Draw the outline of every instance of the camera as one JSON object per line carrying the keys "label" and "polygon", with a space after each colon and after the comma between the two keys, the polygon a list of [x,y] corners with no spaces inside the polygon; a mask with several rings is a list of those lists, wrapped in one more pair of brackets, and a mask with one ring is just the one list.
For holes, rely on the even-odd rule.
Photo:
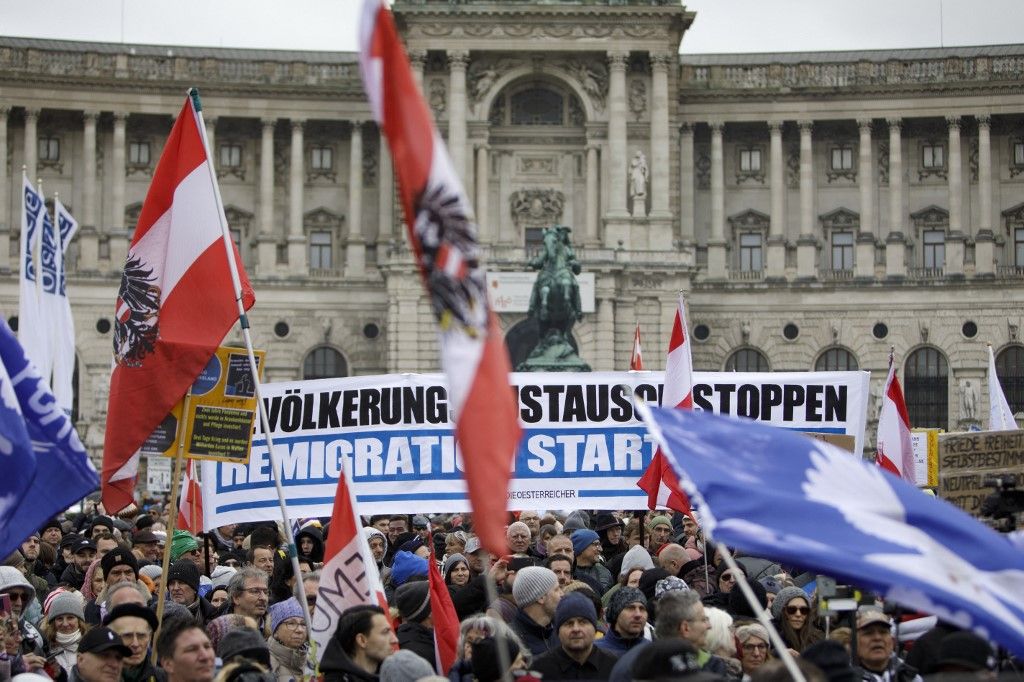
{"label": "camera", "polygon": [[995,530],[1006,533],[1013,532],[1017,527],[1017,515],[1024,511],[1024,490],[1018,489],[1019,480],[1016,475],[1009,474],[1000,476],[988,476],[983,479],[981,485],[987,488],[994,488],[995,492],[986,497],[982,502],[979,510],[981,514]]}

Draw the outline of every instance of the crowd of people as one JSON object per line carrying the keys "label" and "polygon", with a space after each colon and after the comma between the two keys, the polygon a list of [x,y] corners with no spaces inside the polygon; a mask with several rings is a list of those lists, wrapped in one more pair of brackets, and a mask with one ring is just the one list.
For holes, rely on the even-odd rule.
{"label": "crowd of people", "polygon": [[[307,617],[315,613],[328,524],[311,518],[293,530],[271,522],[223,526],[197,537],[183,530],[167,530],[157,515],[65,514],[46,523],[0,565],[0,681],[56,682],[292,682],[319,675],[324,682],[447,679],[456,682],[488,682],[507,678],[555,680],[651,680],[672,679],[770,682],[792,679],[783,659],[788,652],[806,679],[816,682],[918,682],[924,676],[957,673],[977,680],[996,676],[998,651],[982,637],[920,614],[893,619],[881,603],[862,604],[855,612],[822,617],[814,575],[764,559],[739,555],[733,568],[723,558],[723,550],[704,540],[696,515],[574,511],[567,514],[524,511],[510,516],[506,534],[507,554],[490,559],[473,533],[470,515],[382,515],[364,519],[363,533],[381,576],[390,610],[369,604],[346,609],[323,652],[311,653]],[[436,561],[460,624],[455,664],[438,671],[429,577],[431,561]],[[301,575],[296,576],[286,547],[295,542]],[[737,584],[746,580],[755,596],[752,606]],[[781,639],[772,638],[760,617],[764,612]],[[168,547],[170,563],[165,575],[161,562]]]}

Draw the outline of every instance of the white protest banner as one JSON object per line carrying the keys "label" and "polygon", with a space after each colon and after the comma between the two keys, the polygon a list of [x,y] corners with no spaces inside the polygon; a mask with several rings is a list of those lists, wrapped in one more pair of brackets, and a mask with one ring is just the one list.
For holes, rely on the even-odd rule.
{"label": "white protest banner", "polygon": [[[361,514],[455,512],[469,509],[442,376],[406,374],[266,384],[264,394],[289,510],[294,517],[330,517],[341,467],[350,474]],[[510,377],[518,397],[524,434],[517,453],[508,502],[509,509],[646,509],[646,495],[635,484],[654,454],[652,440],[635,414],[630,392],[655,405],[659,399],[663,372],[596,372],[592,373],[514,373]],[[796,430],[854,436],[856,453],[863,452],[869,372],[700,373],[694,375],[694,408],[748,417]],[[274,517],[278,506],[264,439],[257,432],[248,465],[203,461],[204,518],[207,528]]]}

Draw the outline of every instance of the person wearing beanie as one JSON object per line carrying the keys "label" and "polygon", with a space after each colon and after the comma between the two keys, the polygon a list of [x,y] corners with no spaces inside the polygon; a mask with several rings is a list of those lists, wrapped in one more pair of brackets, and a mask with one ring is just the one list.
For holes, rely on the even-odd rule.
{"label": "person wearing beanie", "polygon": [[656,515],[648,521],[646,528],[648,532],[648,550],[655,555],[662,545],[670,542],[672,535],[672,523],[670,518],[665,515]]}
{"label": "person wearing beanie", "polygon": [[379,682],[411,682],[425,678],[434,676],[435,672],[431,663],[424,661],[422,657],[411,651],[402,649],[389,656],[381,663],[379,671]]}
{"label": "person wearing beanie", "polygon": [[559,647],[537,657],[531,664],[531,670],[541,674],[545,680],[567,680],[576,679],[599,680],[608,679],[618,657],[594,645],[597,626],[597,614],[592,600],[577,591],[565,595],[560,601],[555,613],[554,626],[559,642]]}
{"label": "person wearing beanie", "polygon": [[42,626],[42,634],[46,642],[49,653],[66,673],[70,673],[76,662],[79,641],[87,629],[83,608],[83,602],[80,594],[63,590],[51,599],[47,598],[45,606],[45,620]]}
{"label": "person wearing beanie", "polygon": [[133,582],[138,579],[139,571],[138,561],[133,553],[129,550],[118,546],[104,555],[100,562],[106,586],[118,582]]}
{"label": "person wearing beanie", "polygon": [[589,516],[584,510],[577,510],[572,512],[567,516],[563,526],[563,533],[570,535],[577,530],[590,528],[590,521]]}
{"label": "person wearing beanie", "polygon": [[470,582],[471,574],[467,560],[462,554],[454,553],[445,558],[442,568],[442,575],[450,593],[454,595],[455,592],[464,587]]}
{"label": "person wearing beanie", "polygon": [[[742,590],[738,587],[731,590],[728,595],[727,606],[726,611],[733,616],[737,624],[742,624],[742,621],[756,621],[758,617],[743,594]],[[768,601],[765,589],[759,582],[755,581],[749,583],[752,591],[757,599],[761,609],[766,609],[768,606]]]}
{"label": "person wearing beanie", "polygon": [[271,605],[268,611],[270,618],[272,635],[267,641],[271,659],[271,670],[280,682],[288,682],[302,679],[304,667],[308,652],[307,626],[304,610],[295,597],[291,597],[286,600]]}
{"label": "person wearing beanie", "polygon": [[642,576],[643,572],[654,568],[654,563],[649,552],[640,545],[635,545],[617,559],[621,561],[617,581],[602,597],[602,602],[606,607],[617,590],[628,584],[638,586],[639,580],[634,573],[639,570]]}
{"label": "person wearing beanie", "polygon": [[[509,678],[506,674],[526,669],[526,665],[520,645],[512,638],[499,638],[487,636],[471,644],[471,657],[473,672],[473,679],[477,682],[501,682]],[[499,654],[499,646],[505,648],[505,655],[504,660],[511,662],[508,670],[503,671],[499,662],[503,659]]]}
{"label": "person wearing beanie", "polygon": [[824,634],[815,624],[815,614],[812,608],[807,593],[798,587],[787,587],[780,591],[773,602],[771,611],[773,619],[773,623],[787,647],[798,654],[811,645],[824,639]]}
{"label": "person wearing beanie", "polygon": [[635,646],[644,642],[647,625],[647,598],[638,588],[626,586],[616,592],[605,611],[606,621],[609,627],[606,636],[597,642],[596,646],[618,657]]}
{"label": "person wearing beanie", "polygon": [[199,570],[190,558],[181,558],[170,565],[167,576],[167,588],[170,596],[173,601],[187,608],[198,625],[203,626],[216,616],[214,607],[203,597],[199,595],[200,575]]}
{"label": "person wearing beanie", "polygon": [[552,624],[555,612],[562,595],[562,591],[554,572],[546,568],[535,566],[528,566],[518,571],[512,588],[513,597],[518,607],[510,626],[530,652],[536,656],[558,647],[559,643]]}
{"label": "person wearing beanie", "polygon": [[[759,623],[750,623],[736,628],[735,635],[738,644],[737,653],[744,676],[750,676],[768,660],[771,647],[769,635],[765,627]],[[849,662],[849,653],[846,657]]]}
{"label": "person wearing beanie", "polygon": [[94,539],[102,533],[113,533],[115,527],[112,518],[103,515],[95,517],[89,525],[88,537]]}
{"label": "person wearing beanie", "polygon": [[392,565],[390,578],[393,586],[396,589],[414,577],[419,576],[425,577],[429,574],[427,560],[409,552],[405,551],[401,551],[396,554]]}
{"label": "person wearing beanie", "polygon": [[58,546],[63,536],[63,528],[59,519],[55,517],[45,522],[40,528],[40,537],[41,541],[46,542],[54,547]]}
{"label": "person wearing beanie", "polygon": [[16,620],[22,635],[22,649],[24,653],[43,654],[45,650],[44,638],[28,619],[28,611],[36,599],[35,589],[27,580],[19,569],[9,566],[0,566],[0,594],[7,594],[11,601],[11,614]]}
{"label": "person wearing beanie", "polygon": [[122,674],[122,682],[156,682],[164,678],[163,670],[157,670],[153,665],[149,655],[154,633],[158,625],[156,615],[150,608],[134,603],[125,603],[117,606],[110,610],[103,619],[103,625],[109,628],[121,637],[122,641],[131,651],[131,655],[125,658]]}
{"label": "person wearing beanie", "polygon": [[376,563],[379,571],[383,574],[385,568],[384,563],[384,558],[387,553],[388,547],[387,535],[375,527],[369,526],[362,529]]}
{"label": "person wearing beanie", "polygon": [[227,632],[222,638],[216,650],[217,655],[223,662],[225,666],[238,657],[253,660],[269,668],[271,664],[271,657],[267,643],[259,631],[250,627],[238,627]]}
{"label": "person wearing beanie", "polygon": [[425,579],[408,582],[397,588],[395,602],[403,622],[397,627],[396,632],[400,648],[414,652],[428,662],[432,663],[435,657],[434,644],[434,633],[430,599],[429,584]]}
{"label": "person wearing beanie", "polygon": [[195,537],[187,531],[181,530],[174,530],[171,541],[170,560],[175,563],[181,558],[186,556],[195,562],[199,557],[199,544]]}
{"label": "person wearing beanie", "polygon": [[611,588],[615,581],[611,573],[601,562],[601,543],[598,534],[594,531],[587,529],[582,529],[573,532],[571,536],[575,558],[573,574],[574,579],[597,585],[597,594],[603,594]]}

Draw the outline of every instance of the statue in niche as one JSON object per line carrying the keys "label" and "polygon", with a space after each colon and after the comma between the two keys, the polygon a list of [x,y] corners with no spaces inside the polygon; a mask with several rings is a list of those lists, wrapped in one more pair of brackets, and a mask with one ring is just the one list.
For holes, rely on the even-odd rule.
{"label": "statue in niche", "polygon": [[960,383],[961,420],[972,422],[977,422],[978,393],[978,389],[970,379],[964,379]]}
{"label": "statue in niche", "polygon": [[537,324],[537,341],[527,359],[516,367],[517,371],[590,371],[590,367],[579,358],[571,332],[575,323],[582,319],[582,309],[578,283],[575,276],[582,271],[570,241],[571,228],[564,226],[552,226],[543,230],[543,241],[540,254],[529,262],[529,266],[539,272],[531,294],[528,317]]}
{"label": "statue in niche", "polygon": [[647,184],[649,177],[649,170],[645,156],[642,151],[637,150],[630,163],[629,172],[629,191],[632,202],[632,217],[643,217],[646,213]]}

